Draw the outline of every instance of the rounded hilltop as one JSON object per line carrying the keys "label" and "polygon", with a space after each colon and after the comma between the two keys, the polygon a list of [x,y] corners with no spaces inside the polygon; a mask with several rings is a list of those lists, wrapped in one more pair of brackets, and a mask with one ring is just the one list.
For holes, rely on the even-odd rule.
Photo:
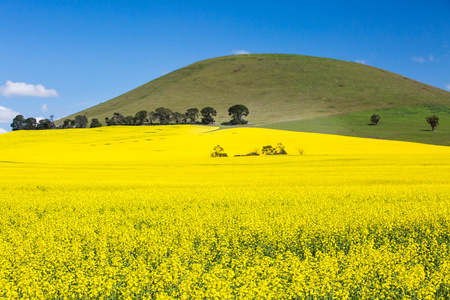
{"label": "rounded hilltop", "polygon": [[249,54],[213,58],[194,63],[158,78],[119,96],[77,113],[67,118],[82,114],[90,118],[97,118],[101,121],[117,112],[126,115],[132,115],[141,110],[152,111],[159,107],[166,107],[183,113],[190,108],[213,107],[217,112],[216,121],[221,122],[229,121],[228,108],[236,104],[244,104],[250,111],[248,121],[257,126],[296,120],[302,120],[394,107],[426,104],[443,105],[450,103],[450,93],[391,72],[361,64],[333,59],[298,55],[276,54]]}

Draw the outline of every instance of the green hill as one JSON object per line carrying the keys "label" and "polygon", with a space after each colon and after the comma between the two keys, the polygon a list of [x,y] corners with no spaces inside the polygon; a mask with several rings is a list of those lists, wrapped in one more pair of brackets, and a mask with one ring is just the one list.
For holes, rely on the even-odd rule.
{"label": "green hill", "polygon": [[133,115],[140,110],[152,111],[161,106],[184,113],[188,108],[195,107],[200,109],[209,105],[218,111],[217,122],[229,122],[228,108],[235,104],[245,104],[251,112],[246,120],[255,125],[264,125],[292,121],[307,120],[388,108],[416,105],[450,105],[450,93],[445,91],[387,71],[356,63],[332,59],[295,55],[269,54],[250,54],[220,57],[201,61],[177,70],[143,85],[122,95],[68,117],[73,119],[75,115],[82,114],[90,118],[97,117],[102,123],[105,117],[111,117],[115,111],[125,115]]}
{"label": "green hill", "polygon": [[[360,112],[303,120],[291,121],[265,125],[266,128],[307,132],[324,133],[348,136],[352,136],[416,142],[423,143],[450,146],[450,106],[428,105],[413,105],[407,106],[381,109],[377,110]],[[434,115],[439,116],[439,120],[440,125],[432,132],[430,127],[425,118]],[[371,114],[378,114],[381,118],[378,125],[374,126],[370,121]]]}

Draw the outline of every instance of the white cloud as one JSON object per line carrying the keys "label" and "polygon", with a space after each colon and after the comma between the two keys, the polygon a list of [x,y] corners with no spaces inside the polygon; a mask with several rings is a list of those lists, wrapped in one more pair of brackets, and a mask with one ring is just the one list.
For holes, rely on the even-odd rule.
{"label": "white cloud", "polygon": [[18,115],[19,113],[12,110],[12,109],[1,106],[0,107],[0,123],[11,123],[14,118],[14,117]]}
{"label": "white cloud", "polygon": [[425,59],[422,57],[418,57],[414,56],[413,58],[412,56],[412,60],[416,62],[423,63],[425,62]]}
{"label": "white cloud", "polygon": [[45,113],[47,113],[49,110],[47,104],[43,104],[41,107],[41,111]]}
{"label": "white cloud", "polygon": [[356,62],[362,64],[367,64],[367,61],[365,60],[357,59]]}
{"label": "white cloud", "polygon": [[419,63],[434,62],[440,62],[440,60],[439,58],[435,58],[431,53],[426,59],[426,57],[416,56],[411,57],[412,60]]}
{"label": "white cloud", "polygon": [[450,92],[450,83],[445,86]]}
{"label": "white cloud", "polygon": [[245,50],[234,50],[236,51],[232,51],[232,54],[236,55],[249,54],[251,53]]}
{"label": "white cloud", "polygon": [[7,130],[6,130],[2,128],[0,128],[0,134],[7,133]]}
{"label": "white cloud", "polygon": [[36,117],[35,120],[36,118],[36,122],[37,124],[40,120],[44,120],[46,118],[42,117]]}
{"label": "white cloud", "polygon": [[5,85],[0,86],[0,94],[7,97],[15,96],[24,97],[30,97],[28,96],[37,97],[57,97],[60,95],[53,89],[46,89],[43,85],[39,84],[35,85],[22,82],[17,82],[7,81]]}

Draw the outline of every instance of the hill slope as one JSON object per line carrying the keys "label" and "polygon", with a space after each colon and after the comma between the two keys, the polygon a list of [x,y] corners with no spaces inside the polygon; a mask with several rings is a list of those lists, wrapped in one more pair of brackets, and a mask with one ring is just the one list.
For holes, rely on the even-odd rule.
{"label": "hill slope", "polygon": [[206,106],[213,106],[219,112],[216,121],[221,122],[230,121],[226,110],[234,104],[244,104],[250,109],[250,115],[246,118],[253,124],[260,125],[330,116],[393,107],[424,104],[445,105],[450,104],[450,93],[390,72],[361,64],[332,59],[295,55],[271,54],[251,54],[220,57],[198,62],[165,75],[117,97],[68,117],[72,118],[78,114],[83,114],[90,118],[95,117],[102,121],[116,112],[126,115],[133,115],[140,110],[152,111],[162,106],[184,113],[190,107],[202,108]]}

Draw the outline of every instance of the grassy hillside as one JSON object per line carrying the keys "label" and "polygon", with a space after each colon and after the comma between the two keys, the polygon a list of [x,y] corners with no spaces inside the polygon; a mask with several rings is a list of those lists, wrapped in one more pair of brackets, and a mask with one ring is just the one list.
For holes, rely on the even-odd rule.
{"label": "grassy hillside", "polygon": [[[263,126],[267,128],[307,132],[315,132],[342,135],[407,141],[450,146],[450,106],[426,105],[415,105],[417,106],[398,107],[367,111],[334,116],[303,120],[285,122]],[[440,119],[440,124],[433,133],[425,118],[436,114]],[[374,114],[379,114],[381,118],[377,126],[373,126],[370,121],[370,117]]]}
{"label": "grassy hillside", "polygon": [[356,63],[324,58],[295,55],[267,54],[251,54],[220,57],[201,61],[180,69],[154,80],[120,96],[68,117],[72,118],[78,114],[83,114],[90,118],[95,117],[102,121],[116,112],[126,115],[133,115],[138,111],[144,109],[150,111],[162,106],[167,107],[175,111],[183,112],[192,107],[202,108],[206,106],[213,106],[219,112],[216,121],[221,122],[230,121],[226,110],[234,104],[244,104],[249,108],[250,114],[247,118],[249,122],[258,125],[270,124],[298,120],[304,120],[393,107],[427,104],[446,105],[450,104],[450,93],[387,71]]}

